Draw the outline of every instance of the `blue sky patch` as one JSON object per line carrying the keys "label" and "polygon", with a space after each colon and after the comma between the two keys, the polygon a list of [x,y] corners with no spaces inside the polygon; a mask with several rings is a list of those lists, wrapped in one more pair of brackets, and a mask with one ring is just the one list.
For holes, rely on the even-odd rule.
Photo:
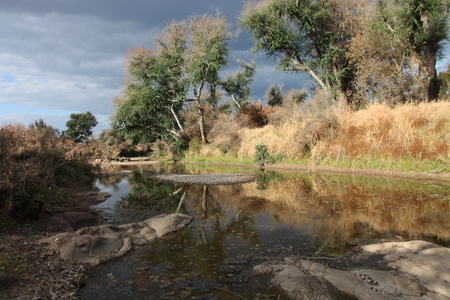
{"label": "blue sky patch", "polygon": [[3,82],[13,82],[15,81],[15,77],[9,74],[1,74],[0,77],[0,81]]}

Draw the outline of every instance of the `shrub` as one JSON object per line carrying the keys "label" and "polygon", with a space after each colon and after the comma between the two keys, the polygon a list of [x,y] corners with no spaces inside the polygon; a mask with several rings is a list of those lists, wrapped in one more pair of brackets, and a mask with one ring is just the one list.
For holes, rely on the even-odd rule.
{"label": "shrub", "polygon": [[271,108],[264,108],[260,102],[259,103],[255,103],[248,105],[246,105],[241,108],[237,110],[236,115],[237,113],[236,119],[242,126],[250,128],[258,128],[263,127],[268,124],[269,116],[271,112]]}
{"label": "shrub", "polygon": [[195,155],[198,155],[200,151],[202,144],[202,143],[199,137],[193,137],[189,143],[189,148],[191,153]]}
{"label": "shrub", "polygon": [[152,156],[155,158],[162,158],[166,156],[169,152],[169,145],[166,143],[160,140],[158,140],[154,142],[152,148],[153,151]]}
{"label": "shrub", "polygon": [[0,217],[18,219],[24,219],[37,217],[44,211],[51,211],[54,203],[65,200],[67,195],[66,188],[69,182],[82,174],[88,174],[92,172],[92,167],[84,160],[79,157],[66,158],[65,145],[56,136],[53,130],[46,128],[26,128],[21,124],[8,124],[0,127]]}
{"label": "shrub", "polygon": [[263,166],[266,164],[273,164],[279,162],[281,162],[282,158],[282,154],[280,153],[274,154],[276,155],[271,155],[268,151],[265,144],[259,144],[255,146],[255,149],[254,162],[261,166]]}
{"label": "shrub", "polygon": [[189,146],[185,141],[181,140],[176,140],[172,145],[171,152],[172,150],[173,157],[175,160],[179,160],[184,157],[185,154],[189,147]]}
{"label": "shrub", "polygon": [[223,155],[232,152],[236,153],[241,145],[242,139],[239,133],[240,127],[230,116],[226,115],[219,115],[209,135],[210,139],[215,141],[214,143]]}

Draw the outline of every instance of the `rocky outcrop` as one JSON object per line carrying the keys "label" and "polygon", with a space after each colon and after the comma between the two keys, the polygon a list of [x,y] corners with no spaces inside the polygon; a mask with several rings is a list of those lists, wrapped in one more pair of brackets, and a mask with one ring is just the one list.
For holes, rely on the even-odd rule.
{"label": "rocky outcrop", "polygon": [[358,254],[350,258],[355,262],[362,263],[366,260],[378,259],[379,269],[357,268],[345,271],[333,269],[320,263],[289,257],[282,262],[276,263],[265,263],[255,267],[254,272],[261,274],[269,274],[273,276],[272,283],[280,288],[292,299],[395,299],[399,298],[406,299],[450,299],[450,249],[423,241],[412,241],[408,242],[399,242],[385,243],[363,246]]}
{"label": "rocky outcrop", "polygon": [[142,222],[120,225],[105,225],[86,227],[73,232],[61,233],[40,241],[48,246],[58,250],[61,257],[65,260],[77,263],[91,266],[95,266],[110,259],[122,256],[129,251],[136,245],[143,245],[153,241],[165,235],[179,230],[185,227],[192,221],[192,217],[182,214],[170,214],[153,217]]}

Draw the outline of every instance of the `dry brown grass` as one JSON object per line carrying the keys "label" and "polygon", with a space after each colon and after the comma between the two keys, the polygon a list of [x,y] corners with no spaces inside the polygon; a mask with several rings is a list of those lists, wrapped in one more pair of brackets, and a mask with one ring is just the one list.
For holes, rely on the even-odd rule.
{"label": "dry brown grass", "polygon": [[342,102],[330,101],[330,96],[319,92],[314,99],[306,104],[298,104],[290,102],[284,103],[282,107],[272,109],[268,115],[268,125],[257,128],[249,128],[229,119],[225,123],[221,121],[215,124],[221,128],[213,128],[216,134],[211,136],[211,144],[207,151],[209,156],[224,153],[228,151],[210,151],[225,145],[233,145],[233,151],[240,157],[253,157],[256,145],[264,144],[270,153],[282,153],[284,158],[302,159],[306,154],[311,163],[316,163],[342,159],[367,161],[375,159],[390,160],[407,159],[415,161],[429,160],[444,163],[449,162],[450,152],[450,102],[438,102],[414,104],[402,104],[393,108],[385,104],[373,103],[366,108],[358,111],[352,110]]}
{"label": "dry brown grass", "polygon": [[51,209],[51,203],[64,199],[64,188],[69,185],[69,181],[81,173],[91,172],[91,166],[79,159],[82,153],[74,149],[66,155],[66,150],[70,149],[70,145],[64,144],[55,134],[52,128],[48,126],[38,129],[27,128],[22,124],[6,124],[0,127],[0,226],[2,220],[12,216],[17,219],[39,216],[42,211]]}
{"label": "dry brown grass", "polygon": [[433,103],[409,104],[400,105],[394,108],[381,104],[372,104],[367,109],[352,113],[340,114],[338,125],[334,133],[335,137],[328,145],[329,154],[336,148],[343,149],[346,157],[364,157],[369,156],[391,158],[409,157],[415,159],[432,159],[441,161],[448,160],[450,152],[449,144],[450,140],[450,102],[434,102]]}

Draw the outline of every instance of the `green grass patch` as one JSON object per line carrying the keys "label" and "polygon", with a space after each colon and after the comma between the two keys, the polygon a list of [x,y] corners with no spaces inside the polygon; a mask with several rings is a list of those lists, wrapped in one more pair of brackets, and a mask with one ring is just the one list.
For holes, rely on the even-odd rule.
{"label": "green grass patch", "polygon": [[433,172],[446,173],[450,172],[450,162],[446,162],[446,163],[434,160],[415,160],[408,157],[397,159],[390,158],[388,159],[378,158],[338,159],[325,159],[317,163],[318,166],[323,166],[342,167],[356,169],[361,169],[368,168],[376,170],[389,170],[407,172]]}
{"label": "green grass patch", "polygon": [[187,162],[208,163],[228,163],[241,164],[250,165],[254,164],[253,160],[250,158],[245,157],[243,158],[237,158],[237,157],[226,154],[217,156],[212,157],[208,157],[194,156],[184,158],[182,161]]}
{"label": "green grass patch", "polygon": [[[346,158],[342,158],[338,159],[334,158],[325,158],[320,161],[316,162],[312,160],[308,154],[301,158],[284,158],[280,161],[274,164],[275,165],[280,164],[293,165],[308,165],[336,167],[358,169],[388,170],[406,172],[425,172],[446,173],[450,173],[450,161],[425,160],[416,160],[409,157],[399,158],[384,158],[380,157],[376,158],[371,157],[369,158],[365,157],[352,159]],[[248,157],[239,158],[233,155],[226,154],[213,157],[190,156],[182,160],[186,162],[207,163],[228,163],[233,164],[256,165],[253,159]]]}

